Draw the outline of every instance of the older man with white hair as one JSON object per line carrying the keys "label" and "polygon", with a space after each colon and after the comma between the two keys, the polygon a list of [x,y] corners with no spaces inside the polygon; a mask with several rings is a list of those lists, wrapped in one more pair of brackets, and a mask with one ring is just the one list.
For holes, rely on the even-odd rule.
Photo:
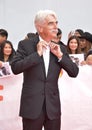
{"label": "older man with white hair", "polygon": [[24,76],[24,80],[23,85],[21,100],[20,109],[20,116],[22,117],[23,125],[23,130],[42,130],[43,125],[45,130],[60,130],[61,116],[61,111],[59,94],[58,85],[58,79],[60,72],[62,68],[67,72],[69,76],[74,77],[76,77],[78,73],[78,68],[75,63],[72,62],[67,53],[65,50],[64,46],[51,42],[53,38],[57,36],[58,27],[57,25],[58,23],[57,18],[55,12],[54,12],[50,10],[42,10],[38,12],[37,11],[34,22],[38,35],[31,39],[26,39],[22,41],[19,42],[18,49],[15,58],[14,57],[11,63],[11,65],[12,71],[16,74],[23,72]]}

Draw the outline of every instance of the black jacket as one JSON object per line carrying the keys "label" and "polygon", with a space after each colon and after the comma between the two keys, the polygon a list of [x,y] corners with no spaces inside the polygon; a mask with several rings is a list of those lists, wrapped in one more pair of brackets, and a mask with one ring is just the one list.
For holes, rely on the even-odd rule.
{"label": "black jacket", "polygon": [[47,78],[45,74],[45,69],[44,64],[43,57],[38,55],[36,47],[39,40],[39,38],[38,36],[34,38],[36,39],[28,40],[24,40],[20,42],[19,41],[18,49],[16,55],[13,59],[11,63],[11,67],[13,72],[16,74],[23,72],[24,76],[24,79],[22,92],[20,110],[20,116],[32,119],[37,119],[40,114],[44,102],[45,100],[47,114],[50,119],[54,119],[59,117],[61,113],[60,102],[59,92],[58,87],[58,79],[60,71],[62,68],[66,70],[69,76],[74,77],[76,77],[78,73],[78,69],[79,70],[75,63],[73,63],[71,59],[69,57],[64,47],[64,46],[61,45],[61,49],[63,53],[63,56],[61,61],[59,63],[57,57],[50,53],[50,60],[48,73]]}

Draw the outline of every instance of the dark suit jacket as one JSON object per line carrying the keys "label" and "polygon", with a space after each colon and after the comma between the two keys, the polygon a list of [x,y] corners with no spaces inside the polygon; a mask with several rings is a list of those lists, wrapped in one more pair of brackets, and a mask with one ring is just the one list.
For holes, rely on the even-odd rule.
{"label": "dark suit jacket", "polygon": [[18,74],[22,72],[23,72],[24,76],[24,80],[23,85],[21,100],[20,109],[20,116],[32,119],[36,119],[40,115],[44,101],[45,101],[47,114],[50,119],[54,119],[60,117],[61,112],[60,103],[59,93],[58,86],[58,79],[60,71],[62,68],[66,70],[69,76],[74,77],[76,77],[78,73],[78,69],[79,70],[75,63],[73,63],[71,59],[69,57],[64,47],[65,46],[61,46],[61,49],[63,53],[63,57],[61,61],[59,63],[57,57],[50,53],[50,60],[48,74],[46,78],[45,71],[45,70],[43,58],[42,56],[40,57],[37,52],[37,48],[36,47],[39,40],[38,36],[30,40],[24,40],[20,42],[19,41],[18,49],[16,55],[13,59],[11,63],[11,67],[14,74]]}

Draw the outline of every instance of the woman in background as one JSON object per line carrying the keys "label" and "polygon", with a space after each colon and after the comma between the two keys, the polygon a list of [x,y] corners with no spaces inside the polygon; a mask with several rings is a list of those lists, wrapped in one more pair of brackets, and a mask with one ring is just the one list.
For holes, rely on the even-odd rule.
{"label": "woman in background", "polygon": [[66,48],[67,46],[67,51],[69,55],[73,62],[75,62],[78,66],[80,62],[80,61],[78,57],[79,56],[75,57],[74,54],[81,54],[81,52],[79,44],[79,38],[76,36],[74,35],[72,36],[68,39],[67,45]]}
{"label": "woman in background", "polygon": [[15,54],[15,51],[11,42],[12,41],[10,41],[6,40],[8,41],[3,42],[1,46],[0,59],[0,76],[7,75],[11,74],[12,72],[10,68],[9,62],[10,62]]}
{"label": "woman in background", "polygon": [[81,51],[79,45],[79,41],[78,37],[77,37],[74,35],[72,36],[68,39],[67,46],[67,50],[69,54],[81,54]]}
{"label": "woman in background", "polygon": [[85,57],[85,60],[81,62],[81,65],[87,65],[85,64],[90,65],[92,65],[92,49],[90,49],[87,53]]}

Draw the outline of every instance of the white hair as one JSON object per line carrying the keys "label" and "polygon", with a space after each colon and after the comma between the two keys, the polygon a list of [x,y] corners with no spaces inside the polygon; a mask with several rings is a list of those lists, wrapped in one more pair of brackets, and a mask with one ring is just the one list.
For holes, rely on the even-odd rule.
{"label": "white hair", "polygon": [[38,11],[35,17],[34,23],[36,24],[37,23],[43,24],[41,23],[44,22],[44,21],[48,15],[52,15],[52,16],[56,17],[56,13],[54,11],[50,10],[42,10]]}

